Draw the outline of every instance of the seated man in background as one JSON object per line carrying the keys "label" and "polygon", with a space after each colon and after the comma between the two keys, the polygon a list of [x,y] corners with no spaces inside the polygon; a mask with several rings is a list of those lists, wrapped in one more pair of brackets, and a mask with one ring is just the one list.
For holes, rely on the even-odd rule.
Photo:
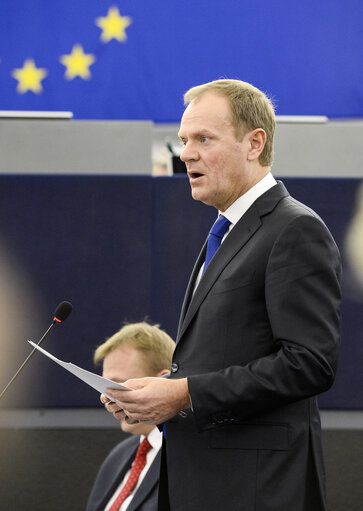
{"label": "seated man in background", "polygon": [[[160,464],[160,449],[162,441],[161,434],[156,426],[140,423],[130,424],[121,419],[121,429],[125,432],[134,435],[120,443],[112,450],[103,463],[98,473],[89,498],[86,511],[156,511],[157,507]],[[174,341],[156,325],[151,325],[145,322],[125,325],[104,343],[97,348],[94,355],[95,364],[103,360],[103,376],[111,380],[121,383],[131,378],[138,378],[148,376],[160,376],[168,374],[175,345]]]}

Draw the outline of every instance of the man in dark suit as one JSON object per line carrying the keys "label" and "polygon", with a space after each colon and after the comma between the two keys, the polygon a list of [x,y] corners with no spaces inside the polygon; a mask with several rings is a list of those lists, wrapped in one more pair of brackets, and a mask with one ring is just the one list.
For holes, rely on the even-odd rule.
{"label": "man in dark suit", "polygon": [[339,252],[326,226],[316,213],[291,197],[281,182],[276,182],[271,173],[275,119],[273,106],[264,93],[249,84],[236,80],[218,80],[191,89],[185,94],[186,109],[182,118],[179,135],[184,147],[181,158],[186,164],[193,198],[218,209],[219,217],[199,255],[189,282],[182,309],[170,379],[144,378],[126,382],[133,391],[110,391],[116,403],[105,402],[107,409],[119,418],[153,424],[164,423],[165,439],[163,446],[162,475],[159,509],[177,511],[221,510],[236,511],[326,511],[324,467],[321,442],[321,429],[316,395],[330,388],[336,373],[340,332],[340,290],[341,268]]}
{"label": "man in dark suit", "polygon": [[[112,450],[103,463],[99,471],[89,498],[86,511],[107,511],[116,509],[123,511],[157,511],[157,505],[161,450],[161,433],[153,425],[142,423],[128,424],[125,420],[121,420],[121,429],[132,436],[121,442]],[[145,322],[126,325],[96,349],[94,356],[95,363],[103,362],[103,376],[107,378],[121,383],[130,378],[137,378],[147,376],[161,376],[169,373],[175,343],[167,334],[155,325],[151,325]],[[136,465],[136,452],[143,443],[147,445],[145,464],[139,467],[139,476],[131,476],[132,467]],[[127,483],[129,476],[131,482]]]}

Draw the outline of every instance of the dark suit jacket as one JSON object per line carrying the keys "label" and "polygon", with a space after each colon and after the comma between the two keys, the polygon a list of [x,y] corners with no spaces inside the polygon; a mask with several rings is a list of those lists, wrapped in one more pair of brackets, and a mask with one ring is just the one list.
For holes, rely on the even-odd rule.
{"label": "dark suit jacket", "polygon": [[181,314],[171,378],[187,377],[193,408],[184,418],[179,414],[167,423],[167,470],[172,511],[226,510],[231,511],[319,511],[326,510],[320,421],[315,395],[326,390],[332,385],[336,371],[340,330],[340,286],[341,268],[338,250],[326,226],[313,211],[290,197],[282,183],[278,183],[255,202],[231,231],[211,261],[193,295],[194,282],[205,256],[205,244],[197,261],[188,286]]}
{"label": "dark suit jacket", "polygon": [[[105,507],[125,475],[130,468],[136,454],[140,439],[139,435],[134,435],[120,443],[112,450],[103,463],[98,473],[87,504],[86,511],[104,511]],[[160,450],[154,460],[140,486],[137,490],[128,508],[128,511],[157,511],[157,500],[160,465]]]}

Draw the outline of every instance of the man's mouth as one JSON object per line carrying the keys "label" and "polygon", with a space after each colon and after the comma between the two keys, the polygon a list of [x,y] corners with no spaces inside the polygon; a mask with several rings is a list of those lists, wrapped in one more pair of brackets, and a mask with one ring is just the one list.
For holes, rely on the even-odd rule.
{"label": "man's mouth", "polygon": [[203,174],[199,172],[195,171],[189,171],[188,174],[190,179],[193,180],[197,179],[203,176]]}

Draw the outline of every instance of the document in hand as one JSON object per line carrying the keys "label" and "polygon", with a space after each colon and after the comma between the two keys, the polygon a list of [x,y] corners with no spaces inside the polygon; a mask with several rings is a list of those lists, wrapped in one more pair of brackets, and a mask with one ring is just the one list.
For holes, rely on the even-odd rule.
{"label": "document in hand", "polygon": [[71,363],[62,361],[57,358],[42,348],[38,346],[32,341],[28,341],[32,346],[41,352],[55,362],[95,389],[107,396],[107,397],[113,401],[115,400],[106,394],[108,393],[105,392],[106,388],[112,388],[124,390],[132,390],[121,383],[118,383],[86,370],[79,367]]}

